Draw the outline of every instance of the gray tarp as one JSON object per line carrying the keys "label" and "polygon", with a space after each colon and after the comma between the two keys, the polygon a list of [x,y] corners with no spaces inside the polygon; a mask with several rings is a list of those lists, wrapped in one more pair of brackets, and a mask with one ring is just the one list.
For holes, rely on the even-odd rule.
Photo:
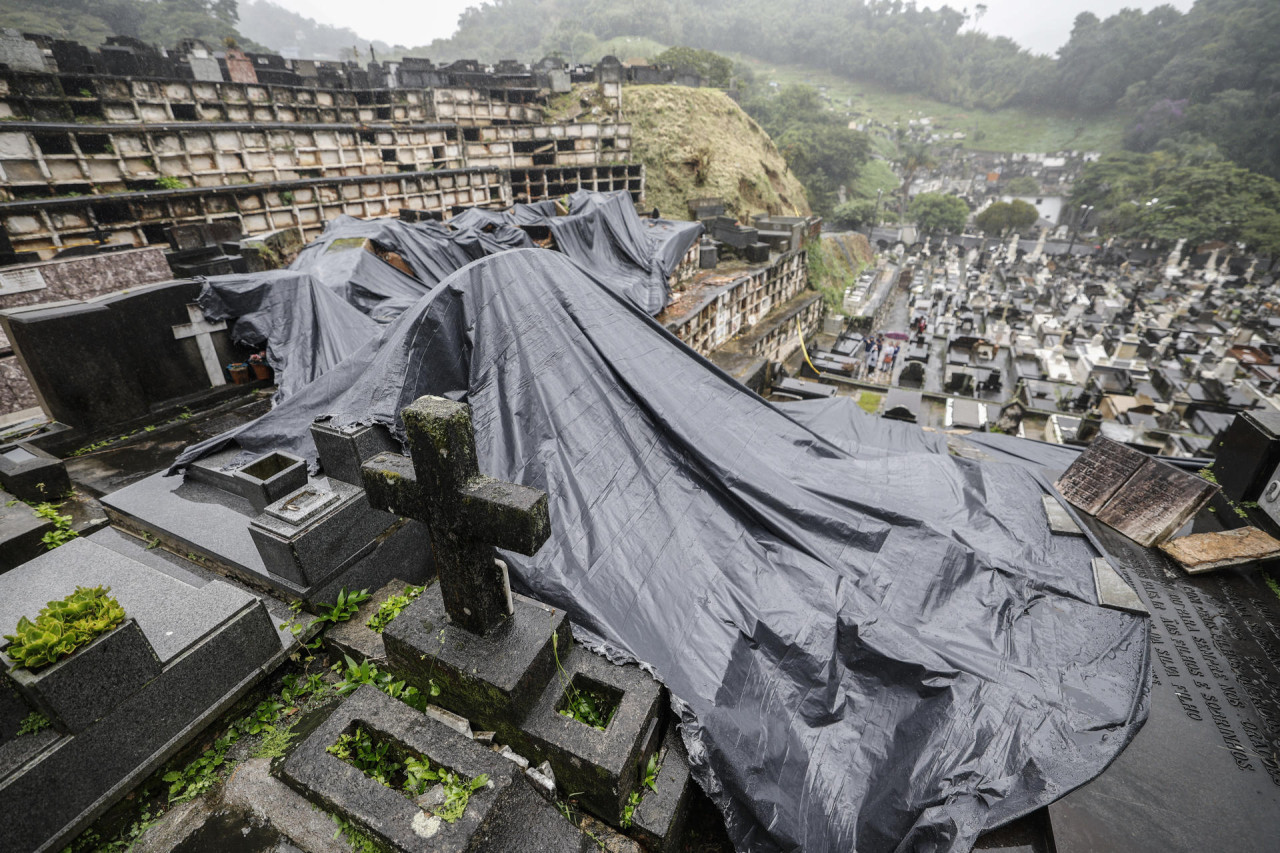
{"label": "gray tarp", "polygon": [[[517,588],[568,612],[584,638],[614,656],[647,663],[675,696],[696,778],[723,811],[730,834],[741,850],[967,850],[979,833],[1044,805],[1098,774],[1130,740],[1146,717],[1150,676],[1146,619],[1096,606],[1085,541],[1050,535],[1042,515],[1039,483],[1021,467],[953,458],[895,426],[892,435],[831,408],[824,430],[855,423],[837,446],[743,388],[567,258],[552,252],[518,249],[469,265],[372,336],[368,344],[234,436],[247,452],[286,449],[314,459],[307,428],[315,416],[398,427],[398,410],[424,393],[469,401],[483,473],[548,490],[553,536],[534,558],[504,553]],[[229,434],[189,449],[178,465],[227,442]]]}

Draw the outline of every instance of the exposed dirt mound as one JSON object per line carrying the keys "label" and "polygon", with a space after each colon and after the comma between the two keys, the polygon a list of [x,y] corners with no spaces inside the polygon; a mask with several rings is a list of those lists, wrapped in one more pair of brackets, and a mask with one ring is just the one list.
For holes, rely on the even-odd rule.
{"label": "exposed dirt mound", "polygon": [[723,197],[730,211],[741,219],[763,211],[778,215],[807,215],[810,211],[802,184],[789,171],[783,158],[766,133],[733,101],[719,90],[669,86],[624,87],[623,118],[633,126],[633,150],[636,158],[645,164],[647,172],[646,199],[668,218],[688,219],[687,201],[694,198]]}

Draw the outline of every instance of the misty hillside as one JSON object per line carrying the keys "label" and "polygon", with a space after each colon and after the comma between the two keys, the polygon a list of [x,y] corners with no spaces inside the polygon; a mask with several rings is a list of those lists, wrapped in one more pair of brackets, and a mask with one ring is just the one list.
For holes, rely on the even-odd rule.
{"label": "misty hillside", "polygon": [[629,36],[808,66],[962,106],[992,109],[1009,106],[1072,111],[1093,116],[1120,110],[1127,124],[1126,145],[1145,152],[1163,145],[1214,145],[1223,155],[1257,171],[1280,177],[1280,21],[1280,4],[1272,0],[1198,0],[1186,15],[1166,5],[1145,13],[1130,8],[1103,20],[1090,13],[1081,14],[1057,60],[1031,55],[1009,39],[962,31],[968,17],[955,9],[923,10],[912,3],[854,0],[837,5],[790,0],[711,0],[687,5],[668,0],[623,0],[606,4],[587,0],[508,0],[467,10],[454,37],[414,51],[440,60],[465,56],[535,58],[551,51],[588,53],[592,44]]}
{"label": "misty hillside", "polygon": [[340,28],[320,23],[265,0],[253,0],[239,5],[239,29],[244,36],[277,51],[293,56],[318,59],[370,61],[370,45],[377,60],[383,61],[391,57],[391,47],[382,42],[362,38],[349,28]]}

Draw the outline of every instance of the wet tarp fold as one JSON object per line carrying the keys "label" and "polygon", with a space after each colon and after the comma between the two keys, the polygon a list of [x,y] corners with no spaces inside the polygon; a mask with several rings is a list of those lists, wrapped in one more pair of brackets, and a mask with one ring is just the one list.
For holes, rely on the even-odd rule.
{"label": "wet tarp fold", "polygon": [[[382,423],[400,434],[399,410],[425,393],[470,403],[481,472],[548,491],[553,536],[533,558],[504,552],[517,588],[567,612],[589,640],[616,658],[642,661],[669,687],[681,712],[695,777],[725,814],[728,830],[739,850],[967,851],[979,833],[1046,804],[1098,774],[1130,740],[1146,716],[1150,673],[1145,619],[1096,606],[1086,542],[1049,535],[1035,477],[1015,465],[957,459],[903,428],[881,429],[835,404],[802,414],[770,406],[680,343],[626,296],[608,289],[563,254],[517,249],[466,266],[385,326],[373,326],[366,344],[233,436],[245,452],[288,450],[315,459],[307,428],[318,415],[343,423]],[[179,465],[228,442],[226,435],[187,450]]]}

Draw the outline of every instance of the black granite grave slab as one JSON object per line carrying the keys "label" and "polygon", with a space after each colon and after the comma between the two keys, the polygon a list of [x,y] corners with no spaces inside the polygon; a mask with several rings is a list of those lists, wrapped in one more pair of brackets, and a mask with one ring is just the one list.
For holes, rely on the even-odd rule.
{"label": "black granite grave slab", "polygon": [[437,583],[431,586],[382,632],[391,671],[427,694],[433,681],[441,693],[432,701],[470,720],[474,730],[496,731],[507,743],[519,736],[519,725],[534,702],[554,678],[556,667],[551,635],[556,634],[558,647],[567,650],[571,645],[569,624],[564,614],[521,595],[513,594],[514,613],[499,629],[487,636],[476,635],[450,622]]}
{"label": "black granite grave slab", "polygon": [[160,673],[116,703],[95,722],[72,735],[61,733],[34,755],[5,756],[13,761],[0,765],[0,813],[23,816],[5,823],[4,850],[57,850],[223,713],[283,658],[285,653],[268,612],[257,598],[218,580],[197,586],[133,561],[82,538],[0,576],[0,627],[16,622],[16,614],[34,613],[43,602],[62,597],[77,585],[108,585],[162,662]]}
{"label": "black granite grave slab", "polygon": [[332,480],[337,480],[361,487],[362,483],[360,468],[365,461],[382,452],[399,452],[399,445],[385,428],[374,425],[357,425],[341,429],[334,428],[325,420],[312,425],[310,431],[318,452],[323,473]]}
{"label": "black granite grave slab", "polygon": [[316,485],[306,486],[268,506],[266,511],[250,522],[249,532],[268,572],[286,579],[303,588],[316,588],[373,550],[380,535],[398,522],[395,516],[371,508],[360,489],[347,483],[332,480],[323,488]]}
{"label": "black granite grave slab", "polygon": [[[1083,520],[1092,538],[1103,545],[1114,568],[1135,590],[1150,611],[1150,652],[1154,658],[1149,719],[1134,740],[1101,776],[1048,807],[1056,853],[1106,850],[1169,853],[1217,850],[1248,853],[1274,850],[1280,834],[1280,627],[1280,601],[1257,566],[1229,568],[1208,576],[1189,577],[1165,554],[1139,546],[1092,518]],[[1202,512],[1195,525],[1206,529],[1218,526]]]}
{"label": "black granite grave slab", "polygon": [[19,442],[0,446],[0,488],[25,501],[43,502],[48,501],[55,502],[71,490],[71,483],[64,463],[56,457],[30,444]]}
{"label": "black granite grave slab", "polygon": [[[577,792],[580,805],[610,823],[617,825],[630,793],[640,785],[639,771],[659,745],[657,723],[662,689],[653,678],[635,666],[619,666],[574,644],[560,653],[561,667],[528,714],[521,729],[527,737],[521,751],[535,761],[550,760],[560,789]],[[602,687],[617,698],[616,708],[604,731],[559,712],[569,688],[598,690]]]}
{"label": "black granite grave slab", "polygon": [[38,708],[63,731],[73,734],[83,730],[104,716],[158,675],[161,669],[158,658],[135,621],[127,618],[122,624],[102,635],[67,658],[35,671],[15,667],[6,654],[3,659],[7,669],[3,675]]}
{"label": "black granite grave slab", "polygon": [[1270,473],[1280,464],[1280,413],[1259,411],[1239,413],[1222,435],[1221,446],[1217,448],[1213,468],[1216,477],[1226,495],[1234,501],[1257,501]]}
{"label": "black granite grave slab", "polygon": [[304,486],[307,482],[307,470],[305,460],[287,453],[273,452],[253,460],[236,470],[232,476],[238,487],[237,491],[246,497],[257,511],[261,512],[269,505]]}
{"label": "black granite grave slab", "polygon": [[[332,485],[345,496],[335,511],[351,514],[334,516],[337,523],[302,542],[300,553],[286,537],[277,537],[272,566],[264,559],[249,528],[259,515],[247,498],[208,482],[218,478],[208,471],[198,477],[154,475],[102,498],[102,504],[112,522],[144,538],[156,538],[177,553],[194,555],[204,565],[259,589],[264,589],[289,600],[300,599],[309,604],[334,601],[341,588],[379,588],[395,576],[420,584],[433,570],[429,540],[422,525],[402,521],[367,506],[354,487],[339,482]],[[314,576],[297,567],[299,558],[317,561]],[[393,544],[404,564],[395,563],[385,555]],[[329,490],[330,481],[320,477],[309,484]],[[265,523],[285,528],[280,518]],[[287,569],[293,574],[276,574]]]}
{"label": "black granite grave slab", "polygon": [[[515,764],[450,728],[367,685],[359,688],[289,754],[277,770],[282,780],[323,809],[339,812],[396,851],[509,851],[520,850],[581,851],[591,842],[540,797]],[[462,816],[453,823],[443,821],[402,794],[384,786],[326,751],[340,736],[358,726],[371,735],[392,741],[400,749],[426,758],[433,767],[443,767],[468,780],[487,774],[488,783],[473,793]]]}
{"label": "black granite grave slab", "polygon": [[42,554],[46,549],[43,539],[45,534],[55,529],[52,522],[39,516],[26,504],[7,492],[0,491],[0,574]]}
{"label": "black granite grave slab", "polygon": [[[163,403],[209,390],[210,382],[195,339],[174,339],[173,326],[189,322],[186,304],[193,302],[202,287],[198,281],[176,281],[141,286],[86,301],[24,307],[0,312],[0,321],[44,409],[58,421],[87,431],[148,417]],[[213,345],[222,364],[234,360],[235,351],[223,331],[214,335]]]}

